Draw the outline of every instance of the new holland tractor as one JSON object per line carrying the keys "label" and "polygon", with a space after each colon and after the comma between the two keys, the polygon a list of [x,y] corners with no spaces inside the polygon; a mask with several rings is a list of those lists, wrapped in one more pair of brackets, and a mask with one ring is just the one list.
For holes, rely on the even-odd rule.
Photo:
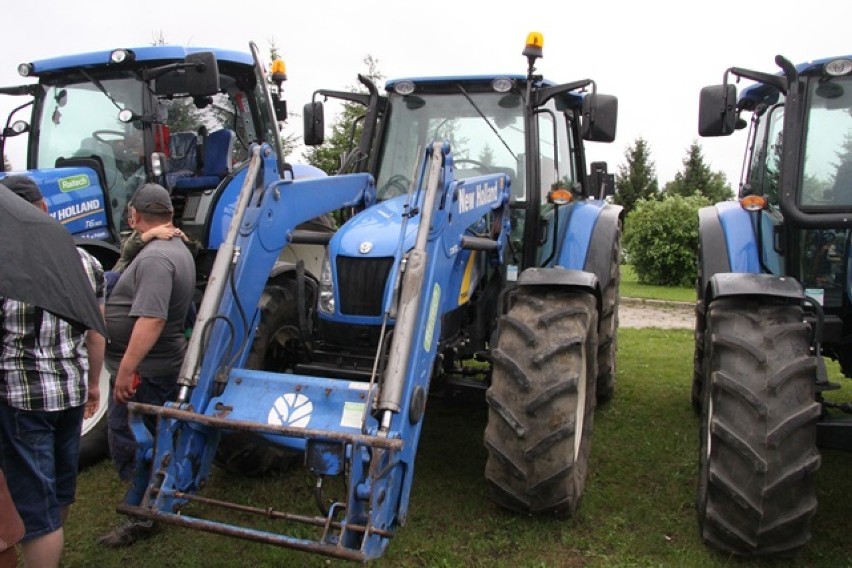
{"label": "new holland tractor", "polygon": [[[852,378],[852,137],[852,56],[828,58],[797,65],[778,55],[778,75],[734,67],[726,70],[724,84],[704,88],[700,94],[699,133],[703,136],[724,136],[749,125],[744,179],[738,201],[723,202],[700,210],[699,268],[693,403],[701,414],[697,508],[701,536],[710,546],[741,556],[790,555],[800,550],[810,539],[810,524],[817,507],[814,482],[822,459],[817,446],[851,449],[850,423],[843,415],[852,405],[836,401],[827,392],[840,387],[828,380],[824,357],[838,361],[843,375]],[[755,81],[738,96],[729,76]]]}
{"label": "new holland tractor", "polygon": [[[533,72],[542,48],[541,34],[531,34],[524,52],[529,62],[528,74],[392,80],[382,93],[364,77],[365,93],[320,90],[305,108],[306,144],[323,142],[322,96],[363,105],[358,142],[345,154],[339,174],[323,178],[262,183],[252,176],[267,157],[256,147],[229,233],[218,254],[181,373],[179,400],[161,407],[130,403],[132,425],[139,444],[137,477],[120,513],[361,562],[379,557],[407,518],[419,437],[431,391],[471,386],[486,397],[490,408],[485,440],[489,455],[485,475],[495,501],[520,513],[568,515],[576,509],[587,473],[596,395],[610,396],[613,386],[621,208],[602,199],[612,182],[600,163],[587,175],[583,140],[612,141],[615,135],[617,99],[597,92],[591,79],[556,85]],[[306,487],[271,497],[266,509],[235,504],[198,495],[211,479],[217,442],[224,433],[240,433],[249,445],[288,448],[315,478],[309,491],[312,516],[292,500]],[[297,280],[268,278],[283,247],[296,243],[323,243],[327,251],[319,274],[300,269]],[[260,530],[201,515],[197,503],[256,513],[279,524]],[[304,221],[332,212],[341,223],[333,234],[299,227]],[[159,421],[153,436],[144,425],[152,415]]]}
{"label": "new holland tractor", "polygon": [[[126,206],[136,188],[147,181],[158,182],[172,191],[176,224],[201,245],[197,258],[200,297],[218,248],[228,228],[239,192],[246,176],[250,145],[266,142],[273,159],[264,161],[266,183],[289,175],[317,175],[311,168],[285,165],[277,122],[286,118],[286,104],[280,96],[281,83],[285,78],[283,62],[275,61],[271,78],[278,88],[272,89],[254,43],[250,53],[163,45],[68,55],[19,65],[19,74],[38,82],[0,88],[0,95],[19,97],[24,101],[10,113],[0,138],[0,155],[9,137],[27,134],[27,169],[11,172],[31,176],[40,186],[52,216],[62,223],[80,245],[100,260],[105,269],[110,269],[118,258],[122,236],[127,233]],[[87,465],[107,454],[105,402],[96,415],[83,423],[81,463]],[[310,247],[300,249],[308,266],[322,261],[322,249],[309,261]],[[30,110],[30,119],[13,121],[17,112]],[[108,393],[108,372],[103,373],[100,392]],[[292,263],[276,267],[276,274],[296,266]],[[292,248],[284,256],[296,261]]]}

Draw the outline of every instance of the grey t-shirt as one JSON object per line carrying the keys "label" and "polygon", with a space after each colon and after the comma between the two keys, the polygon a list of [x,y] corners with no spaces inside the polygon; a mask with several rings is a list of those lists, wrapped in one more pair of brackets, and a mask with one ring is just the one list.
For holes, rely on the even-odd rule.
{"label": "grey t-shirt", "polygon": [[105,316],[109,339],[106,350],[105,363],[113,372],[117,369],[128,344],[136,319],[143,316],[164,319],[166,323],[160,336],[138,368],[141,373],[156,376],[165,376],[179,373],[186,346],[185,331],[185,318],[193,296],[195,281],[195,266],[191,253],[178,237],[167,240],[155,239],[147,244],[121,275],[106,303]]}

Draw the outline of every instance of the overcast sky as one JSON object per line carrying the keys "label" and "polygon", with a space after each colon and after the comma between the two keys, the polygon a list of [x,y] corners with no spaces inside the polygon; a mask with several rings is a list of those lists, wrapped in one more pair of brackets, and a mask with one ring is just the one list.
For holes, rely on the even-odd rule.
{"label": "overcast sky", "polygon": [[[449,2],[256,0],[232,3],[190,0],[75,0],[5,0],[3,9],[4,41],[0,56],[0,85],[23,83],[16,70],[19,63],[64,54],[151,44],[161,33],[167,43],[246,50],[253,40],[266,55],[273,40],[286,61],[288,76],[285,91],[290,110],[298,112],[318,88],[342,89],[355,85],[368,54],[378,61],[378,70],[386,77],[502,73],[524,74],[527,62],[521,54],[528,31],[544,33],[544,57],[536,67],[546,78],[561,83],[589,77],[597,82],[598,91],[619,97],[619,122],[616,143],[590,143],[589,160],[607,160],[611,173],[624,163],[625,150],[640,136],[648,141],[661,187],[680,170],[689,145],[697,139],[712,170],[722,170],[736,191],[742,162],[744,133],[721,139],[697,138],[697,104],[700,87],[722,82],[724,70],[735,65],[775,73],[774,56],[779,53],[796,63],[829,56],[852,54],[849,38],[852,4],[847,0],[777,1],[758,4],[728,0],[697,2],[612,0],[523,3],[508,10],[509,1],[463,0]],[[16,169],[25,166],[19,145],[11,144],[7,151]],[[20,99],[0,95],[0,115],[4,118]],[[302,136],[301,118],[291,118],[283,131]]]}

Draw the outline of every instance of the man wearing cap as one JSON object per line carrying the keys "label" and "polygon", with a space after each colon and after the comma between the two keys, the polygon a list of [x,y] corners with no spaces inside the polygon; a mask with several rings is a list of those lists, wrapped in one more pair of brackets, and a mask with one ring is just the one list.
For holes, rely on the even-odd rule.
{"label": "man wearing cap", "polygon": [[[195,282],[195,267],[192,255],[180,238],[151,240],[138,254],[121,274],[106,303],[106,323],[110,340],[107,346],[105,362],[112,375],[108,420],[110,451],[121,481],[130,482],[134,473],[136,442],[129,425],[126,402],[131,401],[159,405],[176,398],[177,380],[186,346],[184,321],[193,297]],[[160,185],[149,183],[139,187],[133,195],[129,207],[129,222],[134,229],[141,232],[172,223],[173,209],[169,192]],[[151,523],[132,519],[99,540],[105,546],[127,546],[150,531]],[[154,429],[153,420],[148,428]]]}
{"label": "man wearing cap", "polygon": [[[21,544],[24,566],[58,567],[64,543],[63,525],[69,509],[75,498],[82,420],[94,414],[99,404],[99,378],[103,360],[104,338],[96,332],[77,329],[68,322],[37,306],[9,298],[0,297],[0,467],[4,472],[14,503],[24,522],[25,531]],[[0,179],[0,183],[47,214],[48,208],[36,183],[27,176],[14,175]],[[98,301],[103,302],[103,269],[95,258],[78,247],[80,258]],[[0,510],[0,524],[5,528],[10,519]]]}

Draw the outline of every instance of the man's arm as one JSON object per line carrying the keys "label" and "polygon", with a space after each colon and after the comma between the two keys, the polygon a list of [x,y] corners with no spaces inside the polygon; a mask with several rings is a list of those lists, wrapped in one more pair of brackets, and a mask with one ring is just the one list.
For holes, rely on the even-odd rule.
{"label": "man's arm", "polygon": [[160,318],[142,316],[137,318],[133,328],[129,342],[121,361],[116,376],[114,388],[114,399],[120,403],[126,403],[135,393],[132,383],[134,373],[158,339],[167,321]]}

